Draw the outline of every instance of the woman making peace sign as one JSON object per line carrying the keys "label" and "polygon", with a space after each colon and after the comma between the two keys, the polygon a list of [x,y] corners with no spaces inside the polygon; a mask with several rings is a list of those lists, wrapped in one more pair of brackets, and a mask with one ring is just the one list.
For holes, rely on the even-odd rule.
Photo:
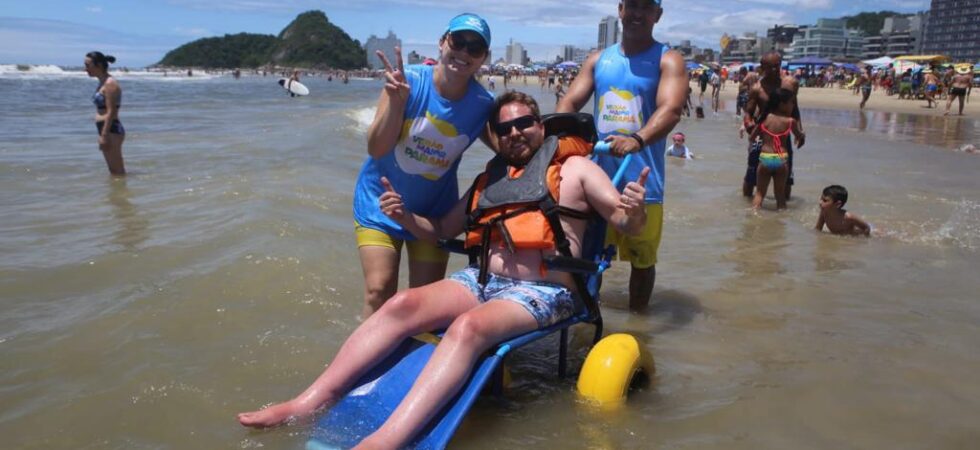
{"label": "woman making peace sign", "polygon": [[401,48],[396,48],[396,68],[380,50],[377,54],[385,66],[385,85],[378,102],[377,112],[368,132],[368,158],[362,168],[356,183],[353,208],[357,241],[365,282],[365,305],[362,319],[368,317],[396,292],[401,246],[407,241],[409,260],[409,282],[411,287],[422,286],[444,277],[449,254],[435,246],[417,240],[407,231],[382,213],[377,200],[384,191],[380,179],[385,176],[403,197],[406,208],[421,216],[442,217],[458,200],[457,170],[461,154],[479,137],[487,135],[486,124],[494,97],[473,78],[487,58],[491,37],[487,23],[477,15],[466,13],[453,18],[439,42],[440,56],[436,66],[403,66]]}

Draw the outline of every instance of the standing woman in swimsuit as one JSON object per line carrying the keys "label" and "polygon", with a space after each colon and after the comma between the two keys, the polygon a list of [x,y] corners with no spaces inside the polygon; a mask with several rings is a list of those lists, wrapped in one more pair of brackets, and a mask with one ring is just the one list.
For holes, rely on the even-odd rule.
{"label": "standing woman in swimsuit", "polygon": [[865,69],[864,73],[860,75],[860,78],[858,82],[862,96],[862,100],[860,104],[859,109],[863,109],[871,94],[872,90],[872,79],[871,67],[869,64]]}
{"label": "standing woman in swimsuit", "polygon": [[108,65],[116,61],[115,57],[105,55],[97,50],[86,54],[84,63],[87,74],[98,79],[99,84],[92,98],[97,111],[95,116],[96,126],[99,135],[98,139],[99,147],[103,154],[110,173],[114,175],[125,175],[125,171],[122,153],[122,145],[125,138],[125,131],[118,117],[119,109],[121,104],[122,90],[115,78],[108,73]]}
{"label": "standing woman in swimsuit", "polygon": [[375,118],[368,131],[368,158],[363,165],[355,186],[353,211],[356,238],[365,282],[365,303],[362,318],[366,319],[397,291],[402,245],[408,248],[409,287],[422,286],[444,278],[449,254],[433,245],[420,241],[382,212],[377,199],[386,191],[380,180],[385,177],[402,197],[406,209],[423,216],[440,217],[446,214],[458,200],[457,169],[463,152],[478,138],[488,136],[487,122],[494,98],[474,77],[487,58],[490,44],[490,29],[483,19],[473,14],[462,14],[452,19],[439,41],[439,58],[436,65],[403,66],[400,48],[396,48],[395,66],[381,51],[378,55],[385,67],[385,85],[379,98]]}
{"label": "standing woman in swimsuit", "polygon": [[801,123],[793,118],[795,92],[781,88],[770,94],[768,102],[749,140],[753,142],[758,139],[762,144],[757,168],[756,189],[752,205],[754,209],[760,209],[766,194],[771,180],[777,204],[777,210],[785,209],[788,196],[786,194],[789,171],[789,150],[791,134],[797,138],[797,148],[803,135]]}

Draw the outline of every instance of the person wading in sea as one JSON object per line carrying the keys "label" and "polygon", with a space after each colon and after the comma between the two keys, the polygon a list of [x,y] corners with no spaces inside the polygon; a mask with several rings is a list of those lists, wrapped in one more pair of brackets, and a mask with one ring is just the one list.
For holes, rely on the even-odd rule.
{"label": "person wading in sea", "polygon": [[[765,54],[761,60],[761,77],[758,83],[750,89],[748,99],[743,117],[743,129],[751,136],[758,119],[763,114],[763,106],[768,104],[771,93],[781,88],[792,92],[793,118],[800,126],[802,131],[803,123],[801,119],[797,98],[799,83],[794,76],[782,75],[781,70],[782,56],[777,52],[773,51]],[[748,166],[743,181],[743,196],[752,197],[755,185],[761,145],[750,141],[749,145]],[[793,166],[793,146],[787,148],[789,174],[786,186],[785,195],[786,199],[790,198],[791,188],[794,183]],[[805,134],[801,133],[796,138],[797,147],[802,147],[805,143]]]}
{"label": "person wading in sea", "polygon": [[654,26],[661,18],[663,10],[658,0],[622,0],[617,7],[623,30],[622,42],[590,56],[558,107],[557,112],[575,112],[582,108],[593,94],[594,115],[600,138],[611,143],[612,155],[600,155],[599,163],[610,176],[616,172],[626,153],[636,153],[625,172],[625,179],[635,179],[645,166],[652,169],[646,184],[646,203],[648,219],[645,229],[637,237],[611,233],[608,239],[617,245],[622,259],[630,261],[629,301],[630,309],[640,311],[648,307],[656,277],[656,265],[663,220],[663,200],[665,181],[665,138],[680,120],[688,89],[688,80],[682,55],[657,41],[652,36]]}

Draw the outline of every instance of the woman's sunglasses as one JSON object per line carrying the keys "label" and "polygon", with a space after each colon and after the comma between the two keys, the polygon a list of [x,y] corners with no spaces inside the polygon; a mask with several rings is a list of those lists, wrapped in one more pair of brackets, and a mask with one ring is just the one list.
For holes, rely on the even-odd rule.
{"label": "woman's sunglasses", "polygon": [[522,131],[532,126],[539,121],[538,119],[531,115],[525,115],[509,121],[496,124],[494,128],[495,133],[499,136],[509,135],[513,127],[516,127],[518,131]]}
{"label": "woman's sunglasses", "polygon": [[487,48],[483,40],[479,38],[467,40],[463,32],[458,31],[450,33],[448,42],[451,49],[455,51],[461,51],[465,49],[470,56],[474,58],[481,58],[486,54]]}

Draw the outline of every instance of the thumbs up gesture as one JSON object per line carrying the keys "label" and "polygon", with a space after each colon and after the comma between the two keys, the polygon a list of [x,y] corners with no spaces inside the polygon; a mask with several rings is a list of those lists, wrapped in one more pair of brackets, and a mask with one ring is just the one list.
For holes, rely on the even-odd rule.
{"label": "thumbs up gesture", "polygon": [[636,181],[630,182],[626,185],[620,197],[619,208],[623,209],[627,216],[633,217],[645,214],[644,202],[645,194],[645,183],[651,170],[648,166],[644,168]]}
{"label": "thumbs up gesture", "polygon": [[382,177],[381,182],[386,191],[379,197],[379,205],[382,211],[385,215],[393,220],[398,221],[405,216],[404,204],[401,195],[396,192],[390,182],[386,177]]}

